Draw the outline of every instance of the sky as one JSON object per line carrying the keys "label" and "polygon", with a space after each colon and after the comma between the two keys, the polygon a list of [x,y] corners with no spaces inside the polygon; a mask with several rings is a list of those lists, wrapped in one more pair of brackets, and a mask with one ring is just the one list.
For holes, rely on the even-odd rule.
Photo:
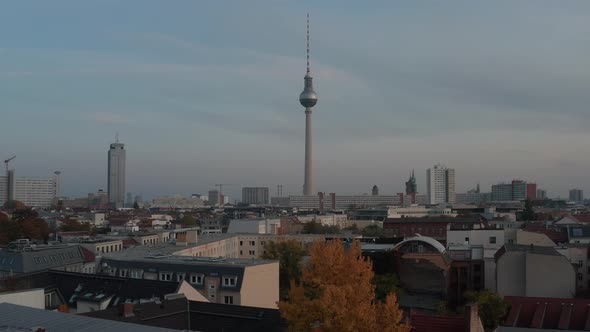
{"label": "sky", "polygon": [[491,184],[519,178],[537,183],[552,196],[564,196],[573,187],[590,190],[590,130],[590,1],[501,0],[493,1],[224,1],[164,0],[40,1],[18,0],[0,4],[0,157],[18,156],[11,164],[21,176],[51,176],[55,170],[62,170],[62,193],[73,197],[106,188],[107,151],[117,132],[127,151],[127,191],[146,196],[203,193],[222,182],[231,199],[240,199],[240,186],[269,186],[274,196],[277,184],[283,184],[283,194],[301,194],[304,163],[304,110],[298,103],[305,73],[305,18],[308,11],[311,18],[311,68],[319,100],[313,111],[313,146],[315,190],[351,194],[369,192],[376,183],[384,194],[401,192],[411,170],[415,168],[419,190],[425,192],[425,170],[439,162],[455,169],[458,193],[480,184],[485,191]]}

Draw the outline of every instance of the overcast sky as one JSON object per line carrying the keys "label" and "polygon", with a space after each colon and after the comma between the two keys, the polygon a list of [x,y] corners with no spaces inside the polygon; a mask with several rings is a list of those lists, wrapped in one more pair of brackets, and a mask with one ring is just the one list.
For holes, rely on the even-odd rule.
{"label": "overcast sky", "polygon": [[383,194],[401,191],[411,169],[415,167],[420,191],[425,191],[425,170],[438,162],[455,168],[458,193],[480,184],[485,191],[493,183],[519,178],[536,182],[552,196],[565,195],[570,188],[590,189],[590,23],[590,1],[376,1],[169,1],[165,0],[37,1],[18,0],[0,4],[0,157],[17,156],[13,163],[18,175],[49,176],[56,170],[63,170],[63,194],[78,195],[106,188],[107,150],[117,131],[127,150],[127,190],[146,195],[204,193],[216,183],[238,184],[225,190],[238,200],[239,185],[270,185],[273,195],[277,184],[284,184],[284,193],[300,194],[302,188],[304,159],[304,111],[298,102],[305,72],[305,14],[311,12],[312,72],[319,101],[313,111],[314,167],[316,191],[347,193],[369,192],[373,184],[379,185]]}

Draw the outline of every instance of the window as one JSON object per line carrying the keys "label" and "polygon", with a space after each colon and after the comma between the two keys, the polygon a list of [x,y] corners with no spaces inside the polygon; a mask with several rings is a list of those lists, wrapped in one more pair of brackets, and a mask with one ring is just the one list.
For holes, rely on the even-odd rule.
{"label": "window", "polygon": [[496,237],[494,236],[490,237],[489,238],[489,243],[492,244],[496,244]]}
{"label": "window", "polygon": [[227,304],[234,304],[233,300],[233,296],[224,296],[224,303]]}
{"label": "window", "polygon": [[216,294],[211,294],[210,293],[209,298],[214,300],[216,296],[214,295]]}
{"label": "window", "polygon": [[240,241],[239,245],[240,244],[241,247],[243,245],[243,241]]}
{"label": "window", "polygon": [[137,279],[141,279],[143,274],[143,270],[131,270],[130,275],[131,278]]}
{"label": "window", "polygon": [[125,269],[121,269],[119,272],[119,276],[122,277],[128,277],[128,271],[130,270]]}
{"label": "window", "polygon": [[578,273],[577,276],[577,278],[579,281],[583,280],[583,274],[582,273]]}
{"label": "window", "polygon": [[264,246],[265,245],[265,241],[261,241],[260,244]]}
{"label": "window", "polygon": [[190,275],[190,283],[195,284],[202,284],[203,282],[203,275],[201,274],[194,274]]}
{"label": "window", "polygon": [[172,279],[172,273],[168,272],[161,272],[160,275],[160,280],[165,281],[171,281]]}
{"label": "window", "polygon": [[251,246],[255,246],[255,241],[249,241],[249,243]]}
{"label": "window", "polygon": [[237,277],[233,276],[224,276],[223,279],[223,286],[230,287],[235,287],[237,283]]}
{"label": "window", "polygon": [[183,273],[178,273],[176,274],[177,280],[177,282],[180,282],[184,280],[185,278],[185,274]]}
{"label": "window", "polygon": [[249,251],[249,255],[253,255],[251,256],[255,255],[255,251],[251,250]]}
{"label": "window", "polygon": [[469,237],[465,237],[465,242],[468,243],[469,243]]}
{"label": "window", "polygon": [[241,249],[240,251],[240,255],[243,255],[243,251]]}

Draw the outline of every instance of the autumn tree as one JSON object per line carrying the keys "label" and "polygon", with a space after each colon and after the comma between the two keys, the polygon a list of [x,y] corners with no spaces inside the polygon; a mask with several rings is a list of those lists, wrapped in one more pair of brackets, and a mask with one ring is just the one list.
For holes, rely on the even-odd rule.
{"label": "autumn tree", "polygon": [[296,240],[289,240],[280,242],[269,241],[265,244],[262,258],[269,259],[279,260],[279,283],[281,298],[285,298],[290,287],[290,282],[292,279],[295,283],[299,283],[301,274],[301,260],[305,254],[305,250],[301,246]]}
{"label": "autumn tree", "polygon": [[311,257],[306,263],[302,270],[301,283],[292,282],[288,300],[278,302],[282,317],[288,321],[290,331],[309,331],[318,327],[322,332],[341,331],[346,332],[361,331],[372,331],[403,332],[410,331],[410,326],[401,322],[403,314],[399,308],[395,294],[390,294],[383,303],[375,300],[375,287],[371,282],[374,275],[371,261],[361,255],[361,244],[356,240],[349,248],[345,248],[340,241],[316,242],[311,249]]}
{"label": "autumn tree", "polygon": [[32,219],[28,219],[24,220],[20,223],[21,225],[22,233],[23,237],[35,240],[40,240],[46,242],[49,237],[49,227],[46,221],[40,218],[36,218]]}
{"label": "autumn tree", "polygon": [[524,210],[522,211],[520,220],[525,221],[532,221],[536,220],[536,216],[533,207],[532,201],[528,198],[525,202]]}
{"label": "autumn tree", "polygon": [[383,228],[375,224],[367,226],[362,230],[362,235],[365,237],[379,237],[383,236]]}
{"label": "autumn tree", "polygon": [[336,234],[340,233],[340,229],[336,226],[332,226],[324,225],[320,223],[315,221],[310,221],[312,222],[305,223],[303,228],[302,233],[307,234]]}

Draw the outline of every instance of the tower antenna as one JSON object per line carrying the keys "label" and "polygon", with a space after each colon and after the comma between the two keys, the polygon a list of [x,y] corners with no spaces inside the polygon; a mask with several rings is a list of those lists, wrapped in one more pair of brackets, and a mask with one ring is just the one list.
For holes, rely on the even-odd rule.
{"label": "tower antenna", "polygon": [[310,28],[309,17],[309,13],[307,13],[307,75],[311,74],[310,73]]}
{"label": "tower antenna", "polygon": [[120,133],[116,132],[115,141],[115,143],[119,143],[119,134]]}

